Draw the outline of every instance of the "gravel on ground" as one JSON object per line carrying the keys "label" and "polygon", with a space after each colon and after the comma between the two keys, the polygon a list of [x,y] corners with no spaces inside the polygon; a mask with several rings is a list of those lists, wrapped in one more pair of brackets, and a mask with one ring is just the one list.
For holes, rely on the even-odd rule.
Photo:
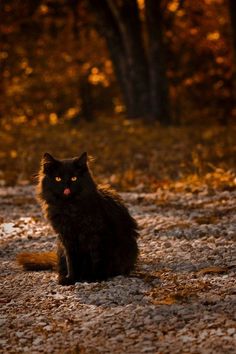
{"label": "gravel on ground", "polygon": [[43,251],[55,249],[56,236],[42,215],[34,196],[34,188],[30,186],[0,188],[1,210],[0,218],[1,274],[0,353],[82,353],[87,354],[102,353],[158,354],[193,353],[231,354],[236,353],[236,226],[236,190],[210,190],[204,186],[195,192],[187,191],[178,192],[169,190],[159,190],[155,193],[123,193],[122,195],[133,216],[137,219],[140,229],[139,247],[140,254],[136,270],[128,277],[119,276],[105,282],[95,283],[77,283],[72,286],[65,287],[58,285],[56,273],[48,271],[38,272],[25,272],[15,262],[16,255],[23,251]]}

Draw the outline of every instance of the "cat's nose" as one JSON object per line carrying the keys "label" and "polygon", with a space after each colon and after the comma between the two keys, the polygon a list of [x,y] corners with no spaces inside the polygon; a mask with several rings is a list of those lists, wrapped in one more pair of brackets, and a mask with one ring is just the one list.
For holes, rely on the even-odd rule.
{"label": "cat's nose", "polygon": [[64,196],[65,194],[66,196],[71,194],[71,190],[69,188],[65,188],[63,192]]}

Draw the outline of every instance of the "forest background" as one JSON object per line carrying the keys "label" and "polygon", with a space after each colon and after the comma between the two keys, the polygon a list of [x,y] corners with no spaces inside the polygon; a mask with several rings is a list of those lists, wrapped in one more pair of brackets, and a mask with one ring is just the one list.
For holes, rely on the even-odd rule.
{"label": "forest background", "polygon": [[0,74],[1,78],[0,97],[0,185],[29,184],[33,182],[32,176],[37,172],[40,158],[46,150],[58,157],[75,156],[86,150],[96,159],[91,164],[98,181],[109,184],[121,190],[154,191],[158,188],[196,188],[204,182],[213,187],[234,190],[236,183],[235,175],[236,137],[235,119],[236,25],[236,2],[232,0],[99,0],[39,0],[35,1],[3,0],[0,6]]}

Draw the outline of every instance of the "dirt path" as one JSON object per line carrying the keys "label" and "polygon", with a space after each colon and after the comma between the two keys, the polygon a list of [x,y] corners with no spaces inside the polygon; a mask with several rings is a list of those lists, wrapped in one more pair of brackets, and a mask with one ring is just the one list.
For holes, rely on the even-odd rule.
{"label": "dirt path", "polygon": [[194,193],[189,192],[177,193],[169,191],[160,191],[155,194],[123,194],[132,213],[138,220],[141,230],[141,235],[139,240],[140,256],[136,272],[129,277],[117,277],[108,282],[96,283],[79,283],[74,286],[64,287],[57,285],[56,274],[51,272],[24,272],[14,262],[15,255],[23,250],[49,250],[54,248],[55,236],[41,215],[40,210],[35,201],[32,187],[0,188],[1,207],[0,226],[1,256],[1,312],[0,323],[2,336],[0,340],[0,353],[113,353],[161,353],[213,353],[236,353],[236,213],[236,191],[208,191],[206,188]]}

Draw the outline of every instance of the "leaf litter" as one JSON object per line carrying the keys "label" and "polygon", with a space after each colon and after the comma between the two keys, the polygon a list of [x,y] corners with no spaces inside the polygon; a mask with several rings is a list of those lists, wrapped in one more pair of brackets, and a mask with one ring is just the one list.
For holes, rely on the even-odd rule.
{"label": "leaf litter", "polygon": [[[154,193],[123,193],[123,197],[140,226],[140,255],[136,270],[128,277],[118,276],[106,282],[96,283],[78,283],[74,286],[62,287],[57,284],[57,275],[53,272],[24,272],[15,262],[15,256],[20,252],[45,250],[50,251],[55,248],[56,237],[42,216],[34,197],[33,187],[28,186],[0,188],[0,195],[4,205],[1,211],[0,221],[1,263],[1,313],[0,320],[2,336],[0,342],[2,353],[37,353],[41,352],[64,353],[129,353],[133,354],[148,353],[235,353],[236,343],[236,293],[235,289],[236,255],[235,245],[236,235],[236,217],[234,212],[236,205],[236,191],[210,190],[205,186],[195,193],[180,189],[159,189]],[[20,199],[20,203],[13,202]]]}

